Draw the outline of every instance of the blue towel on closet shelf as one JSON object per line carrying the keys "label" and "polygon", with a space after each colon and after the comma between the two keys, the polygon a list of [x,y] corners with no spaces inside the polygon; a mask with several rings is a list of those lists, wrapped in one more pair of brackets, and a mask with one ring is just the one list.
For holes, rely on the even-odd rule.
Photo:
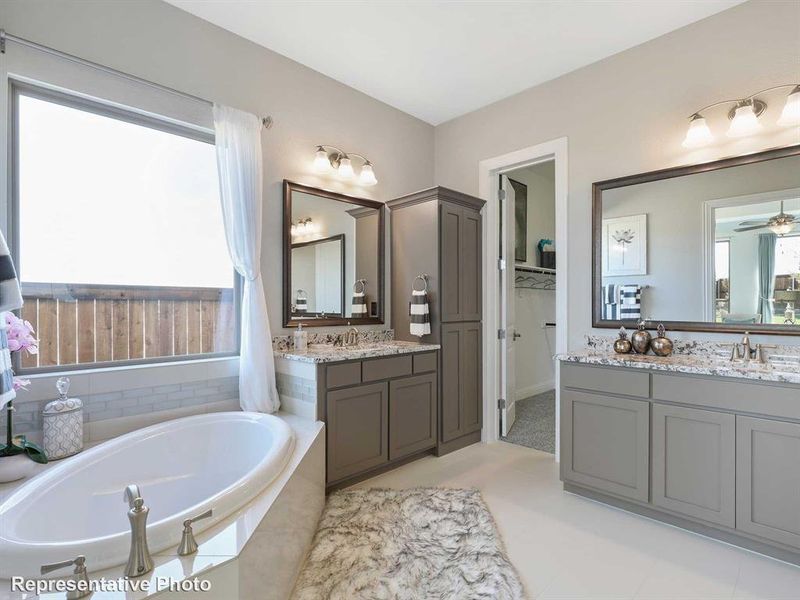
{"label": "blue towel on closet shelf", "polygon": [[21,308],[23,304],[21,292],[13,262],[11,258],[5,238],[0,231],[0,408],[4,407],[7,403],[13,400],[16,396],[13,386],[13,373],[10,352],[8,347],[7,328],[4,313]]}

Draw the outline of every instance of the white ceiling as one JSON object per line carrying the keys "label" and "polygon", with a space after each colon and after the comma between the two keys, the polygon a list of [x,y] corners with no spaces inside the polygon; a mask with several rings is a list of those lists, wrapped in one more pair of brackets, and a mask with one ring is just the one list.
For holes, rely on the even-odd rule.
{"label": "white ceiling", "polygon": [[167,0],[167,2],[283,55],[432,124],[438,124],[739,4],[743,0],[596,0],[436,1],[430,0],[396,1],[316,0],[294,1],[245,0]]}

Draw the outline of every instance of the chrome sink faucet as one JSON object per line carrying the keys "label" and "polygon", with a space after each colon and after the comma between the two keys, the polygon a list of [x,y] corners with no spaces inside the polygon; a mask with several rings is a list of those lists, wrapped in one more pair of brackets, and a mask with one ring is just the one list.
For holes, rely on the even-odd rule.
{"label": "chrome sink faucet", "polygon": [[132,484],[126,487],[124,494],[124,499],[129,505],[128,517],[131,528],[131,543],[128,561],[125,570],[125,577],[138,577],[149,572],[155,567],[148,546],[146,525],[149,508],[145,506],[138,485]]}

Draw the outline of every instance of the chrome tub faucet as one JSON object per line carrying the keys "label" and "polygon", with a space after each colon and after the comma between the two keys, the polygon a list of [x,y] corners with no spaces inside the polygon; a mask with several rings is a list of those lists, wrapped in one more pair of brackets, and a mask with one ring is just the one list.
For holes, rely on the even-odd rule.
{"label": "chrome tub faucet", "polygon": [[129,556],[125,571],[125,577],[136,577],[146,574],[155,567],[147,543],[147,534],[146,525],[149,509],[145,505],[138,486],[133,484],[127,486],[124,493],[124,499],[129,505],[128,517],[131,528],[131,543]]}

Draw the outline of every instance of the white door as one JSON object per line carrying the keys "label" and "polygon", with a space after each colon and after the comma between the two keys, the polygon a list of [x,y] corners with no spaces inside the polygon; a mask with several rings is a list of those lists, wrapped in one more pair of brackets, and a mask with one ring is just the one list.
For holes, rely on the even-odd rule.
{"label": "white door", "polygon": [[515,277],[514,263],[515,233],[515,198],[514,189],[505,175],[500,176],[500,186],[501,230],[500,234],[501,246],[500,250],[505,266],[500,272],[501,300],[500,304],[501,318],[501,326],[505,333],[500,342],[500,380],[501,384],[500,398],[504,399],[504,407],[500,409],[501,436],[506,436],[515,420],[515,340],[518,336],[515,327],[514,309]]}

